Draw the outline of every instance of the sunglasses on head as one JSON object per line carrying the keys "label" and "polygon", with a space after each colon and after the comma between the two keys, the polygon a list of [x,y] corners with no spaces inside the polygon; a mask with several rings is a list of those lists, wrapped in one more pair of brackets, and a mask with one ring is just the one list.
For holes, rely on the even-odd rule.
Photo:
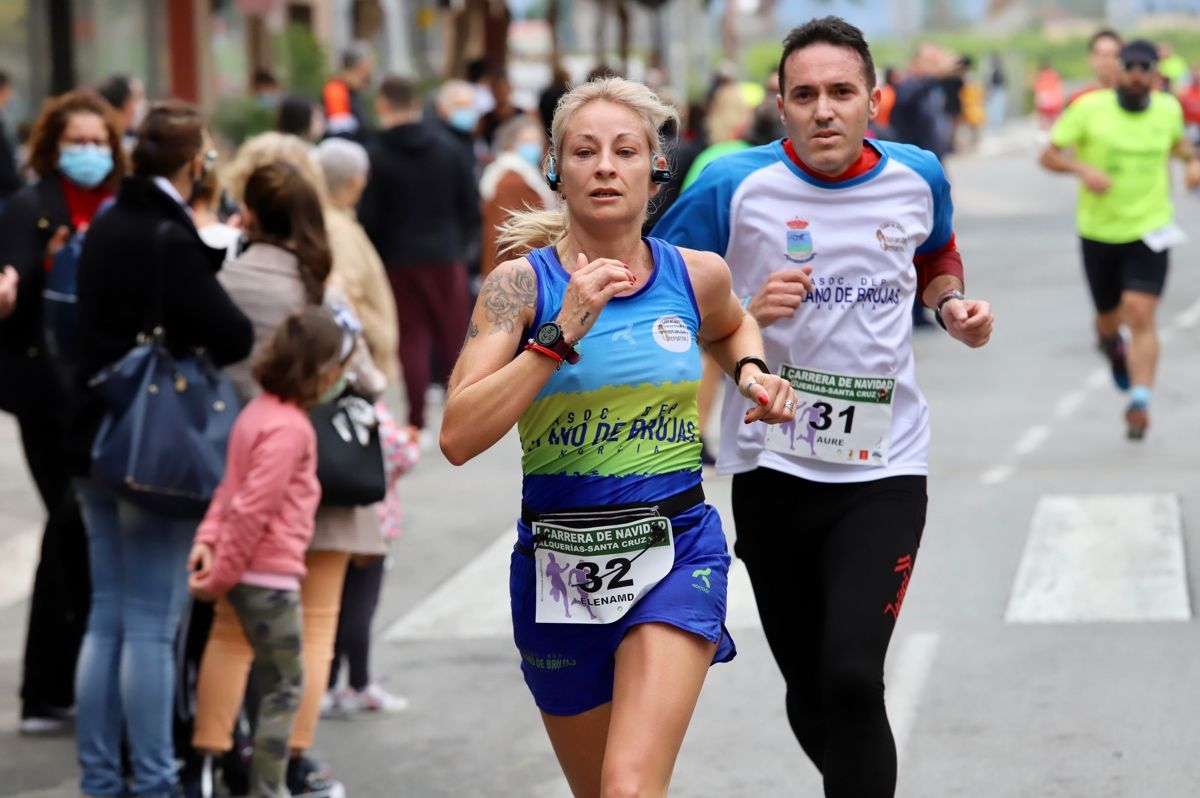
{"label": "sunglasses on head", "polygon": [[1154,70],[1156,64],[1152,62],[1141,60],[1123,62],[1123,66],[1126,71],[1131,71],[1139,69],[1143,71],[1149,72]]}

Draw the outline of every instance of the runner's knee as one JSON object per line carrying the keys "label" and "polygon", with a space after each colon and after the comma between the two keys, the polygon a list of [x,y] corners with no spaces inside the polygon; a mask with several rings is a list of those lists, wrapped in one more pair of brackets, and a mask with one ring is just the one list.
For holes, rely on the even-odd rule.
{"label": "runner's knee", "polygon": [[1135,299],[1126,298],[1122,303],[1124,320],[1131,330],[1138,332],[1145,331],[1153,328],[1156,303],[1152,300],[1139,298]]}
{"label": "runner's knee", "polygon": [[666,794],[665,790],[651,783],[637,768],[625,767],[616,767],[610,768],[606,761],[600,792],[601,798],[652,798]]}
{"label": "runner's knee", "polygon": [[847,662],[828,668],[822,677],[822,695],[824,707],[830,716],[853,713],[861,713],[875,710],[883,706],[884,686],[879,668],[870,667],[865,663],[857,663]]}

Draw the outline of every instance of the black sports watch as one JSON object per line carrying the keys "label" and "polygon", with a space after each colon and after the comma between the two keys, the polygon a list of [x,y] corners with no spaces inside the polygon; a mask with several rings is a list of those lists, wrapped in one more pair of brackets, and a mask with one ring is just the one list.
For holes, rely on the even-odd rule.
{"label": "black sports watch", "polygon": [[941,311],[945,303],[951,300],[964,300],[965,296],[961,291],[955,290],[942,296],[937,302],[934,312],[934,316],[937,323],[945,330],[946,326]]}
{"label": "black sports watch", "polygon": [[535,343],[553,352],[569,364],[575,364],[580,360],[580,353],[566,341],[562,327],[555,320],[544,323],[537,328],[534,337]]}

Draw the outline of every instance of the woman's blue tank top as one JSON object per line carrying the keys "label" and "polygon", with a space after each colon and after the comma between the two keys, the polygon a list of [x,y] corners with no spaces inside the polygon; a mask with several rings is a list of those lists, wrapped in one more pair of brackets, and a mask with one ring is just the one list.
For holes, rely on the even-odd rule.
{"label": "woman's blue tank top", "polygon": [[[645,285],[631,296],[612,298],[577,348],[582,358],[574,365],[562,365],[519,419],[518,429],[523,450],[523,505],[541,511],[661,500],[695,486],[701,478],[697,393],[702,370],[697,337],[700,315],[684,260],[674,245],[648,237],[655,265]],[[551,246],[529,253],[538,285],[534,328],[558,316],[570,277]]]}

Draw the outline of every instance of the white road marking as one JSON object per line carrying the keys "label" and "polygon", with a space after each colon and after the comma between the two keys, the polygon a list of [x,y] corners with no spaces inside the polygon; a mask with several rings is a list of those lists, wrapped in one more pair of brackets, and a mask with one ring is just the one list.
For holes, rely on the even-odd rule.
{"label": "white road marking", "polygon": [[26,599],[31,592],[40,553],[41,527],[33,527],[0,539],[0,563],[4,564],[6,576],[0,583],[0,610],[4,610]]}
{"label": "white road marking", "polygon": [[761,624],[753,591],[744,562],[735,558],[732,562],[728,578],[728,587],[726,627],[730,630],[761,629]]}
{"label": "white road marking", "polygon": [[893,656],[889,656],[885,679],[887,712],[892,729],[898,758],[902,760],[915,723],[924,688],[934,664],[940,640],[939,634],[930,632],[912,634],[903,640]]}
{"label": "white road marking", "polygon": [[509,528],[466,565],[454,574],[408,613],[387,629],[383,639],[391,642],[407,640],[434,640],[511,637],[512,631],[508,585],[509,557],[516,539],[515,529]]}
{"label": "white road marking", "polygon": [[1056,418],[1064,419],[1072,415],[1083,403],[1086,399],[1086,393],[1082,390],[1075,390],[1061,397],[1056,404],[1055,411]]}
{"label": "white road marking", "polygon": [[1090,373],[1086,380],[1085,385],[1090,389],[1098,389],[1105,386],[1112,379],[1109,369],[1105,368],[1099,368]]}
{"label": "white road marking", "polygon": [[1000,484],[1008,480],[1014,474],[1014,467],[1009,465],[999,465],[991,468],[984,472],[980,477],[981,484],[988,485],[995,485]]}
{"label": "white road marking", "polygon": [[[507,529],[478,555],[384,632],[384,641],[506,638],[512,634],[508,586],[509,554],[516,539],[514,529]],[[735,558],[730,569],[726,627],[730,629],[761,629],[751,585],[744,564]]]}
{"label": "white road marking", "polygon": [[1190,307],[1176,316],[1174,323],[1179,329],[1189,329],[1200,323],[1200,299]]}
{"label": "white road marking", "polygon": [[1039,500],[1006,612],[1006,620],[1011,623],[1043,623],[1185,621],[1191,617],[1179,500],[1174,494],[1129,494],[1125,495],[1046,495]]}
{"label": "white road marking", "polygon": [[1051,431],[1049,427],[1044,425],[1040,425],[1027,429],[1021,436],[1014,445],[1014,451],[1019,455],[1028,455],[1035,451],[1046,439],[1049,435]]}

